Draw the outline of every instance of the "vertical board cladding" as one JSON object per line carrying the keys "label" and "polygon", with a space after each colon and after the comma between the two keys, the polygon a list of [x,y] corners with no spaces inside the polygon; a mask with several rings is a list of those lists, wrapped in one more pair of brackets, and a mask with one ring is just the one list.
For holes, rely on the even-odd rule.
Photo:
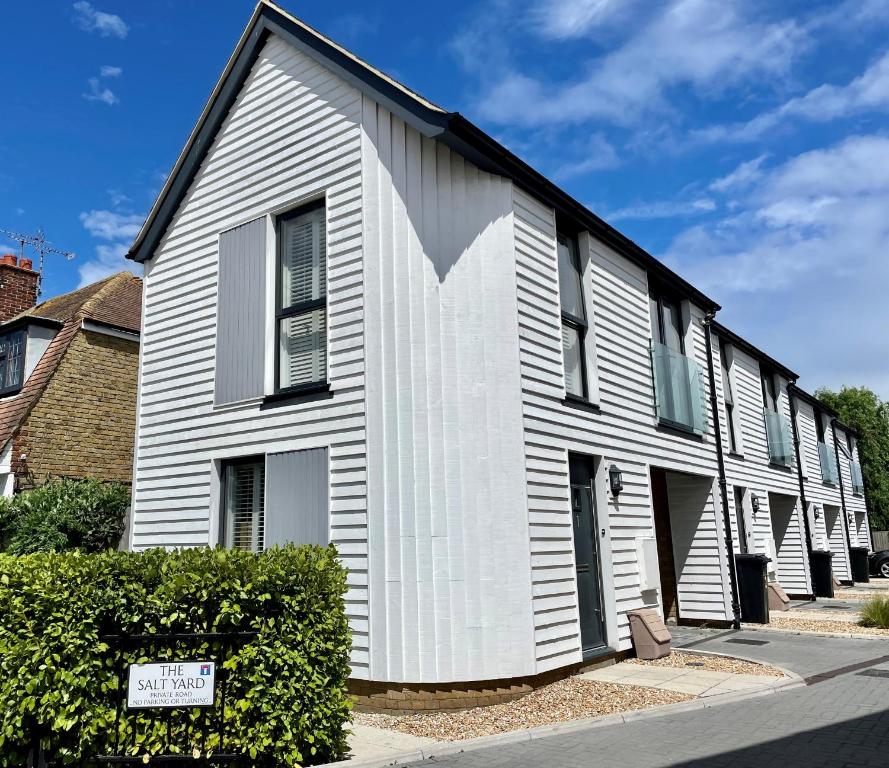
{"label": "vertical board cladding", "polygon": [[526,675],[534,672],[530,598],[531,589],[518,359],[511,183],[481,171],[443,145],[425,137],[367,97],[363,104],[365,303],[367,344],[367,413],[370,598],[372,678],[406,682],[476,680]]}
{"label": "vertical board cladding", "polygon": [[[146,279],[132,542],[134,548],[207,545],[218,523],[218,501],[213,464],[224,458],[319,448],[329,450],[330,535],[350,573],[347,605],[353,636],[352,668],[355,677],[368,677],[368,643],[365,431],[360,98],[359,92],[274,35],[264,47],[167,232],[147,266]],[[216,323],[219,286],[219,234],[315,196],[326,196],[328,230],[329,398],[262,409],[255,401],[214,409]],[[274,342],[266,337],[267,356]]]}
{"label": "vertical board cladding", "polygon": [[266,457],[266,495],[265,540],[267,546],[283,545],[289,542],[295,542],[325,546],[329,543],[329,471],[328,450],[324,448],[269,453]]}
{"label": "vertical board cladding", "polygon": [[[695,475],[709,483],[716,474],[716,457],[712,432],[699,438],[677,435],[657,428],[649,347],[651,335],[646,272],[593,238],[588,239],[589,252],[580,257],[590,262],[593,306],[586,309],[593,320],[601,413],[594,413],[565,403],[554,211],[517,188],[514,194],[516,263],[525,455],[527,474],[538,672],[581,660],[574,566],[573,532],[568,491],[568,451],[600,457],[603,468],[617,463],[622,471],[624,487],[618,498],[608,495],[603,484],[597,496],[598,527],[606,529],[602,541],[602,577],[609,646],[624,649],[631,647],[626,612],[655,604],[657,592],[641,592],[636,540],[654,536],[649,479],[649,465]],[[703,310],[691,305],[687,349],[702,371],[706,371],[705,339],[701,325]],[[704,546],[710,556],[703,559],[708,578],[728,585],[718,568],[718,540],[710,536]],[[706,601],[700,608],[701,615],[712,620],[726,620],[723,603]],[[697,511],[705,519],[712,519],[713,502]]]}
{"label": "vertical board cladding", "polygon": [[717,615],[724,619],[726,610],[726,594],[722,584],[726,563],[721,539],[723,532],[719,509],[714,497],[714,485],[712,479],[672,472],[666,474],[673,545],[673,553],[677,574],[677,594],[679,605],[679,615],[684,619],[705,620]]}
{"label": "vertical board cladding", "polygon": [[[763,408],[760,362],[745,351],[734,346],[730,370],[742,455],[726,454],[726,478],[729,486],[745,488],[759,499],[759,511],[749,517],[752,523],[752,551],[775,558],[776,562],[769,564],[770,571],[787,590],[801,594],[810,592],[809,587],[799,587],[797,576],[793,576],[793,585],[784,584],[779,574],[804,574],[808,585],[808,570],[802,507],[799,503],[799,481],[795,463],[789,467],[771,464]],[[788,521],[797,543],[791,547],[788,542],[777,552],[779,540],[773,528],[772,495],[779,494],[779,515],[783,517],[787,499],[792,499],[792,520]],[[713,343],[719,402],[723,403],[722,367],[719,363],[719,345],[714,334]],[[733,493],[728,495],[730,500],[733,546],[739,551],[737,515]],[[790,430],[790,404],[783,381],[779,396],[779,409],[784,415]],[[727,426],[724,409],[720,409],[720,425],[724,445],[728,445]],[[808,472],[812,473],[811,463],[807,462]],[[802,535],[802,545],[797,541]]]}
{"label": "vertical board cladding", "polygon": [[[815,409],[811,403],[797,398],[800,450],[806,453],[807,476],[804,482],[807,503],[817,505],[819,510],[814,530],[816,534],[813,538],[813,546],[833,552],[832,565],[835,577],[847,581],[850,577],[847,554],[847,544],[842,528],[842,520],[838,519],[839,525],[835,530],[830,526],[834,515],[833,509],[840,509],[842,503],[839,485],[824,482],[822,478],[821,463],[818,444]],[[825,431],[825,437],[829,450],[833,452],[833,440],[829,426]]]}
{"label": "vertical board cladding", "polygon": [[219,238],[217,319],[214,400],[216,404],[232,403],[262,396],[264,387],[265,313],[256,311],[258,307],[266,307],[266,218],[262,217],[222,233]]}

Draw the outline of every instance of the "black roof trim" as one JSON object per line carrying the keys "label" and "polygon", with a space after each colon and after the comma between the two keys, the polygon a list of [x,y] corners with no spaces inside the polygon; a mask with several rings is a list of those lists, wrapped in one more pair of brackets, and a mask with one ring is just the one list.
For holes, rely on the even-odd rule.
{"label": "black roof trim", "polygon": [[799,378],[798,374],[793,371],[721,324],[715,321],[712,324],[713,331],[722,339],[741,349],[773,369],[791,382],[795,382]]}
{"label": "black roof trim", "polygon": [[64,326],[64,322],[55,319],[40,316],[24,315],[15,318],[0,324],[0,333],[5,333],[29,326],[39,326],[57,330]]}
{"label": "black roof trim", "polygon": [[838,416],[838,412],[833,409],[815,396],[794,384],[792,390],[795,396],[804,401],[817,408],[821,411],[834,418]]}
{"label": "black roof trim", "polygon": [[860,438],[860,432],[856,429],[843,423],[836,418],[834,418],[835,423],[837,428],[853,436],[853,437]]}
{"label": "black roof trim", "polygon": [[374,99],[425,135],[439,139],[482,169],[507,177],[536,197],[555,208],[559,214],[569,217],[604,243],[642,267],[706,310],[718,311],[719,305],[631,240],[589,210],[460,114],[445,112],[393,82],[270,4],[261,2],[237,48],[174,169],[168,183],[126,257],[143,262],[154,252],[192,183],[218,131],[234,103],[269,34],[274,33],[310,55],[361,91],[372,95]]}

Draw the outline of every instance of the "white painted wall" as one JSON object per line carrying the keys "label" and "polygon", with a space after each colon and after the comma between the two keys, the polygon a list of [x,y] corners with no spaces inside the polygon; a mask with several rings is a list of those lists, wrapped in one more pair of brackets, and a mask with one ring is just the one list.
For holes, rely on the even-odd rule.
{"label": "white painted wall", "polygon": [[[350,572],[347,605],[354,641],[351,666],[356,677],[369,676],[367,570],[361,172],[361,99],[358,92],[279,39],[272,37],[264,48],[169,229],[146,269],[139,418],[134,478],[133,548],[205,545],[218,541],[219,491],[213,468],[225,457],[329,446],[331,474],[331,536]],[[217,257],[218,233],[317,194],[327,194],[330,376],[332,399],[261,410],[255,401],[222,408],[213,408]]]}
{"label": "white painted wall", "polygon": [[25,359],[24,382],[28,379],[57,332],[55,329],[47,328],[43,326],[33,325],[29,325],[27,329],[27,338]]}
{"label": "white painted wall", "polygon": [[396,681],[479,680],[534,674],[535,668],[531,603],[530,559],[519,380],[518,317],[516,302],[511,182],[482,172],[442,144],[424,137],[367,97],[363,100],[364,298],[367,351],[366,367],[371,660],[371,678]]}
{"label": "white painted wall", "polygon": [[14,476],[11,466],[11,455],[13,444],[11,440],[0,450],[0,497],[9,498],[13,497],[14,487]]}

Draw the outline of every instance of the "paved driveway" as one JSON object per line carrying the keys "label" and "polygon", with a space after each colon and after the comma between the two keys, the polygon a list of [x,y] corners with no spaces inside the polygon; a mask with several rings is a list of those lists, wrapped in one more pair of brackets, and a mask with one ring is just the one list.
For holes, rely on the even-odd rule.
{"label": "paved driveway", "polygon": [[[809,686],[760,698],[646,720],[495,747],[439,758],[433,764],[461,768],[508,766],[514,768],[666,768],[673,765],[700,768],[815,768],[847,766],[889,766],[889,642],[882,640],[859,640],[754,632],[710,633],[686,640],[701,649],[731,652],[784,666],[809,679]],[[766,645],[727,643],[730,639],[768,640]]]}

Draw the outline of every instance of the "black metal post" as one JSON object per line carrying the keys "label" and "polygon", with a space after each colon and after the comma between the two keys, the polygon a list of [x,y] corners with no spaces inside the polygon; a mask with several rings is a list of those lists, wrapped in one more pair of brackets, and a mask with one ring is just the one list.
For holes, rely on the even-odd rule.
{"label": "black metal post", "polygon": [[729,511],[727,485],[719,413],[718,401],[716,393],[715,378],[712,344],[712,322],[715,314],[709,311],[705,316],[703,322],[705,334],[711,413],[713,418],[718,470],[718,481],[720,489],[725,533],[725,543],[728,562],[733,620],[733,627],[740,630],[741,616],[731,523],[731,516]]}
{"label": "black metal post", "polygon": [[788,398],[790,405],[792,434],[794,444],[801,505],[804,528],[807,557],[808,561],[812,601],[818,600],[814,590],[816,581],[812,555],[813,547],[808,515],[808,507],[805,492],[805,485],[802,472],[801,453],[801,445],[797,420],[797,409],[796,400],[794,396],[795,382],[789,381],[786,388]]}

